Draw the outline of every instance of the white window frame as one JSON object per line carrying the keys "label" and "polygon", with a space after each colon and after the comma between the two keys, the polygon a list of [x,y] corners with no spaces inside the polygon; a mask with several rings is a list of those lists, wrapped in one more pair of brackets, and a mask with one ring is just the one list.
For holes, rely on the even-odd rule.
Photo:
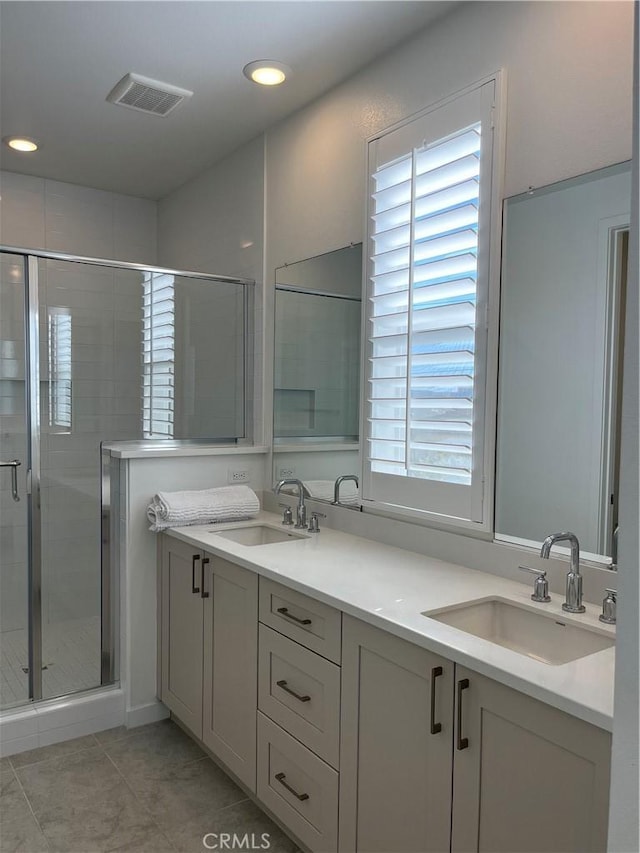
{"label": "white window frame", "polygon": [[[367,183],[368,191],[364,274],[362,346],[363,380],[361,384],[361,475],[363,511],[411,520],[445,529],[464,529],[489,537],[493,531],[497,391],[497,369],[501,234],[501,206],[503,183],[505,139],[504,103],[505,91],[504,71],[498,71],[378,134],[367,140]],[[373,241],[370,226],[372,211],[373,176],[376,156],[379,163],[389,162],[413,150],[420,135],[435,141],[455,131],[455,127],[440,133],[437,127],[443,116],[460,114],[459,130],[473,123],[464,100],[475,94],[480,96],[487,111],[483,110],[483,140],[491,132],[490,179],[483,181],[482,242],[478,253],[484,253],[484,284],[477,297],[474,373],[474,462],[472,486],[462,487],[469,490],[468,512],[460,512],[459,498],[447,499],[452,490],[435,481],[373,473],[369,462],[369,381],[371,369],[369,280],[372,272]]]}

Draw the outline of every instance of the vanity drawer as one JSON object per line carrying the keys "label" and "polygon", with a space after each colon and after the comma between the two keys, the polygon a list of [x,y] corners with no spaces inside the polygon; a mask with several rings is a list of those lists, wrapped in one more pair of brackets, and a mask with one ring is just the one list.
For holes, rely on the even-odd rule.
{"label": "vanity drawer", "polygon": [[258,705],[263,712],[335,768],[339,767],[340,668],[334,664],[265,626],[259,625],[259,660]]}
{"label": "vanity drawer", "polygon": [[338,773],[265,716],[258,711],[257,797],[311,850],[329,853],[337,850],[338,804]]}
{"label": "vanity drawer", "polygon": [[341,612],[312,598],[264,578],[260,578],[259,617],[260,621],[315,652],[339,664],[341,652]]}

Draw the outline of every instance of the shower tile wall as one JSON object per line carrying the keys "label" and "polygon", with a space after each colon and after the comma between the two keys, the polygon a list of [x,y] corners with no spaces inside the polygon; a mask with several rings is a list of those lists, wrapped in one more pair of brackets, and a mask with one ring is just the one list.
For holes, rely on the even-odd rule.
{"label": "shower tile wall", "polygon": [[[140,356],[141,276],[131,272],[45,261],[40,263],[40,282],[43,562],[43,663],[52,665],[43,675],[44,696],[93,686],[98,678],[100,589],[99,582],[99,440],[130,438],[140,433],[140,380],[130,368]],[[47,180],[3,172],[0,176],[0,240],[3,244],[152,264],[156,261],[156,203]],[[0,495],[2,514],[2,567],[0,587],[3,646],[14,654],[13,666],[21,665],[26,649],[26,556],[23,539],[15,525],[7,524],[15,512],[5,476]],[[5,371],[13,369],[12,348],[21,347],[23,331],[16,307],[6,311],[6,275],[2,274],[3,310],[0,319],[0,353],[4,359],[0,406],[2,454],[25,458],[25,449],[16,445],[20,425],[22,382],[4,382]],[[57,309],[72,321],[72,428],[49,423],[48,326]]]}
{"label": "shower tile wall", "polygon": [[276,436],[354,436],[358,434],[358,411],[360,303],[340,299],[279,290],[276,295],[275,398],[274,432]]}

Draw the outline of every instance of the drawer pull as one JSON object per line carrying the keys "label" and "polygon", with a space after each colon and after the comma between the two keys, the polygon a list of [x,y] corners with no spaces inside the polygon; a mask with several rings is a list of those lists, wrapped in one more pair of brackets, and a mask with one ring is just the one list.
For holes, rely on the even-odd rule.
{"label": "drawer pull", "polygon": [[286,680],[280,680],[276,682],[277,686],[298,700],[304,703],[310,701],[311,697],[307,695],[301,695],[295,692],[295,691],[288,687]]}
{"label": "drawer pull", "polygon": [[298,624],[303,625],[310,625],[313,621],[310,619],[301,619],[290,613],[286,607],[277,608],[277,612],[286,618],[291,620]]}
{"label": "drawer pull", "polygon": [[196,572],[196,562],[200,560],[201,558],[199,554],[197,554],[192,556],[192,593],[197,595],[200,591],[200,588],[196,584],[195,574]]}
{"label": "drawer pull", "polygon": [[443,669],[440,665],[431,669],[431,686],[430,709],[430,733],[433,735],[441,732],[442,726],[440,722],[435,722],[436,690],[436,679],[443,675]]}
{"label": "drawer pull", "polygon": [[305,793],[301,794],[297,792],[285,781],[286,777],[285,773],[281,773],[275,774],[275,779],[292,794],[300,801],[304,801],[309,799],[309,795]]}
{"label": "drawer pull", "polygon": [[469,747],[468,738],[462,736],[462,691],[469,688],[469,679],[465,678],[458,681],[457,688],[457,750],[463,750]]}

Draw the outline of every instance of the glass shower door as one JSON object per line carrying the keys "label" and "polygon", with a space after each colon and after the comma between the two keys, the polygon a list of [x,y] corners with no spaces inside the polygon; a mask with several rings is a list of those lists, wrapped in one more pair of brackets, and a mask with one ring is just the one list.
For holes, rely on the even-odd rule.
{"label": "glass shower door", "polygon": [[0,709],[23,704],[29,700],[29,525],[28,500],[25,487],[28,464],[27,399],[25,376],[25,279],[24,258],[14,255],[2,255],[0,262],[0,552]]}
{"label": "glass shower door", "polygon": [[136,271],[55,259],[39,259],[41,414],[42,551],[42,693],[44,699],[93,688],[101,684],[102,623],[101,508],[101,441],[142,438],[142,353],[143,275]]}

